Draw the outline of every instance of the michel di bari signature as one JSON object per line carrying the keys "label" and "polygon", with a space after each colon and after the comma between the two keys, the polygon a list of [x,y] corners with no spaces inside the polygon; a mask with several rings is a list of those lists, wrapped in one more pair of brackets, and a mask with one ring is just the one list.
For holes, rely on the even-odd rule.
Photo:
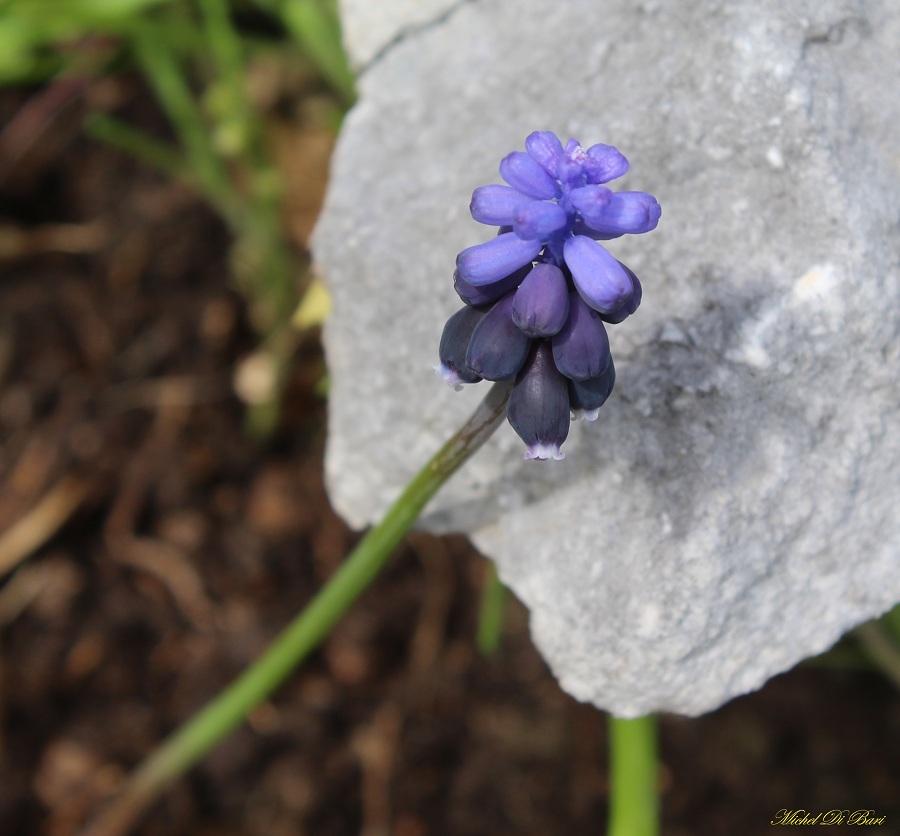
{"label": "michel di bari signature", "polygon": [[877,815],[875,810],[869,809],[860,809],[852,811],[845,809],[834,809],[822,812],[814,812],[800,809],[794,810],[784,808],[779,810],[771,821],[770,825],[883,825],[887,819],[885,815]]}

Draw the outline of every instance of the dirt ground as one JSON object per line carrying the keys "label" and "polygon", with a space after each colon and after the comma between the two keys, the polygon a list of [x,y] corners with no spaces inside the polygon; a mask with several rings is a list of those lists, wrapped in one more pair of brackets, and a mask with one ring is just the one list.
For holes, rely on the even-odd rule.
{"label": "dirt ground", "polygon": [[[71,835],[145,754],[248,664],[327,579],[357,538],[330,509],[321,478],[326,409],[319,390],[326,369],[316,334],[305,337],[297,352],[279,427],[266,443],[248,439],[232,382],[235,365],[254,345],[243,301],[229,286],[227,233],[215,216],[187,189],[80,134],[77,102],[24,145],[0,147],[0,349],[0,559],[18,548],[21,558],[0,579],[0,832],[6,836]],[[484,559],[462,538],[419,535],[410,536],[379,579],[309,662],[158,804],[135,832],[144,836],[449,835],[572,836],[603,833],[608,795],[605,715],[562,694],[528,638],[527,613],[515,601],[507,609],[501,653],[484,659],[472,645]],[[662,718],[661,743],[664,835],[765,834],[779,809],[870,809],[888,818],[876,833],[900,833],[900,695],[877,670],[804,665],[701,719]],[[290,204],[298,243],[308,231],[324,178],[326,141],[301,124],[290,145],[313,190]],[[29,101],[30,93],[0,96],[0,130]]]}

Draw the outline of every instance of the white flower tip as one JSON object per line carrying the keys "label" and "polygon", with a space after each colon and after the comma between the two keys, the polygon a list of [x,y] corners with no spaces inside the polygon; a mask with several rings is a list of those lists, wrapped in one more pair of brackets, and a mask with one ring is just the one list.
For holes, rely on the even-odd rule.
{"label": "white flower tip", "polygon": [[433,366],[434,372],[438,376],[451,388],[455,391],[461,391],[463,382],[460,378],[456,371],[441,363]]}
{"label": "white flower tip", "polygon": [[572,410],[572,416],[574,420],[585,420],[589,422],[593,422],[598,418],[600,410],[598,408],[589,410],[583,409],[576,409]]}
{"label": "white flower tip", "polygon": [[545,444],[538,442],[529,446],[524,455],[524,460],[546,460],[548,459],[561,460],[565,458],[565,453],[561,452],[558,444],[552,443]]}

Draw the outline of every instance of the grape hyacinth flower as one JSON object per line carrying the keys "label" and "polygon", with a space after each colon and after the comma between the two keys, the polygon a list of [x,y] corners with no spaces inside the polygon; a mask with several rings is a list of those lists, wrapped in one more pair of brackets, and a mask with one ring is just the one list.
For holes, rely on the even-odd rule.
{"label": "grape hyacinth flower", "polygon": [[637,309],[643,292],[638,278],[599,242],[630,234],[642,234],[656,228],[662,211],[653,195],[635,191],[612,192],[605,184],[624,175],[630,164],[614,146],[598,144],[585,149],[573,138],[565,147],[552,132],[533,132],[525,141],[526,152],[514,151],[503,159],[498,170],[508,185],[487,185],[474,190],[470,207],[474,220],[499,227],[496,238],[463,250],[457,258],[454,286],[465,306],[448,321],[440,341],[438,373],[453,388],[484,379],[514,381],[507,411],[508,421],[527,445],[525,459],[563,459],[560,448],[569,433],[570,414],[593,422],[613,389],[616,375],[604,324],[618,324]]}

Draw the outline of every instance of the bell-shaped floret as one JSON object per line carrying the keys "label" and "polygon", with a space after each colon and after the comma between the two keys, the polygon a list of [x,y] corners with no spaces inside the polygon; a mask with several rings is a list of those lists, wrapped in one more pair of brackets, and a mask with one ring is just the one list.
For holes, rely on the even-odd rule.
{"label": "bell-shaped floret", "polygon": [[481,223],[497,226],[512,226],[515,212],[521,205],[529,203],[532,199],[511,187],[497,184],[493,184],[475,188],[470,204],[470,211],[473,219]]}
{"label": "bell-shaped floret", "polygon": [[589,183],[600,184],[608,182],[624,175],[629,167],[628,160],[613,146],[601,144],[596,144],[587,149],[587,158],[584,162],[584,167]]}
{"label": "bell-shaped floret", "polygon": [[528,355],[531,339],[518,328],[512,318],[512,307],[515,294],[511,292],[496,302],[473,331],[465,359],[465,365],[474,372],[487,379],[496,381],[513,378],[521,368]]}
{"label": "bell-shaped floret", "polygon": [[[582,211],[582,216],[589,227],[604,234],[641,234],[655,229],[661,216],[661,208],[655,197],[647,193],[635,191],[613,193],[605,204],[596,206],[592,211]],[[603,187],[585,187],[586,189]]]}
{"label": "bell-shaped floret", "polygon": [[587,158],[586,153],[577,140],[571,139],[567,143],[562,155],[559,160],[557,168],[559,181],[573,187],[584,185],[586,178],[584,170],[584,162]]}
{"label": "bell-shaped floret", "polygon": [[563,153],[563,147],[557,136],[551,132],[545,131],[536,131],[529,135],[525,141],[526,151],[552,178],[556,179],[559,160]]}
{"label": "bell-shaped floret", "polygon": [[555,367],[549,344],[542,340],[535,342],[525,364],[514,385],[509,402],[507,415],[511,425],[527,446],[524,459],[563,459],[565,455],[559,448],[568,436],[570,421],[570,411],[567,381]]}
{"label": "bell-shaped floret", "polygon": [[616,373],[613,361],[611,357],[609,363],[605,371],[596,377],[581,381],[570,380],[568,386],[570,405],[575,420],[583,419],[589,421],[594,421],[598,417],[599,411],[608,398],[612,391],[615,383]]}
{"label": "bell-shaped floret", "polygon": [[484,317],[486,312],[467,305],[449,318],[443,329],[439,347],[440,364],[434,370],[452,388],[459,390],[462,383],[474,383],[480,381],[481,377],[467,366],[465,360],[468,347],[474,330]]}
{"label": "bell-shaped floret", "polygon": [[513,218],[513,230],[520,238],[528,240],[535,239],[546,240],[552,233],[565,227],[568,221],[567,212],[559,204],[535,200],[520,205],[516,208]]}
{"label": "bell-shaped floret", "polygon": [[524,267],[520,268],[509,275],[489,284],[475,286],[465,281],[459,274],[458,270],[454,270],[454,288],[462,300],[469,305],[478,306],[492,304],[511,290],[517,289],[533,267],[530,263]]}
{"label": "bell-shaped floret", "polygon": [[632,282],[633,290],[631,295],[620,307],[609,313],[600,313],[601,319],[610,324],[617,324],[621,322],[636,311],[639,306],[642,299],[642,287],[638,278],[630,268],[619,262],[624,270],[627,272]]}
{"label": "bell-shaped floret", "polygon": [[565,278],[561,270],[553,264],[541,264],[535,265],[522,282],[515,293],[512,310],[512,317],[517,326],[530,337],[541,337],[554,335],[560,331],[565,323],[569,312],[569,292]]}
{"label": "bell-shaped floret", "polygon": [[572,228],[572,232],[575,236],[580,235],[585,236],[593,240],[611,240],[621,237],[623,233],[604,233],[593,229],[587,225],[583,218],[576,216]]}
{"label": "bell-shaped floret", "polygon": [[564,259],[571,272],[574,283],[582,298],[595,310],[606,313],[616,310],[630,298],[633,292],[633,287],[631,277],[622,266],[603,246],[587,237],[579,235],[566,240],[564,246]]}
{"label": "bell-shaped floret", "polygon": [[566,321],[559,333],[552,337],[552,352],[556,367],[564,375],[575,380],[585,380],[596,376],[604,370],[610,361],[610,350],[608,337],[604,325],[597,312],[588,306],[574,291],[569,296],[569,313]]}
{"label": "bell-shaped floret", "polygon": [[612,200],[614,193],[607,187],[600,185],[587,185],[575,188],[569,192],[568,199],[572,207],[579,212],[587,225],[593,229],[592,218],[600,218]]}
{"label": "bell-shaped floret", "polygon": [[494,282],[507,276],[516,270],[528,264],[541,252],[542,245],[539,239],[525,241],[513,232],[506,232],[487,242],[470,247],[462,251],[457,258],[457,267],[460,277],[470,284],[476,287]]}
{"label": "bell-shaped floret", "polygon": [[526,153],[517,151],[509,154],[501,161],[499,171],[504,180],[517,191],[532,198],[544,200],[560,196],[559,184],[544,169],[537,161]]}

